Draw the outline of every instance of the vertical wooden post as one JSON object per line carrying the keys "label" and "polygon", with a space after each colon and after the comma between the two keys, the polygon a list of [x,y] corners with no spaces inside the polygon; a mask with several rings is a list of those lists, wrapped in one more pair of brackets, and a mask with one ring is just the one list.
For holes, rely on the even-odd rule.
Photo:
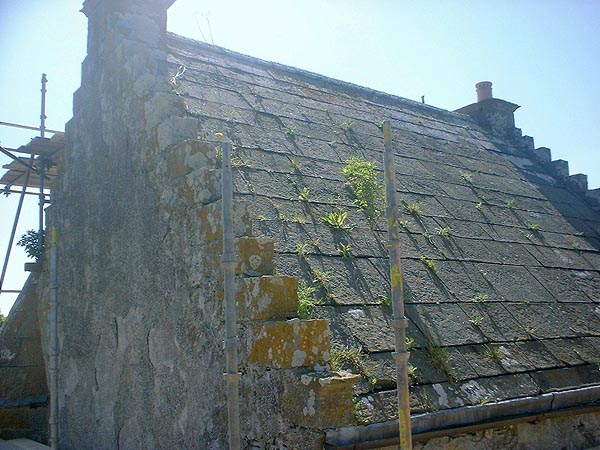
{"label": "vertical wooden post", "polygon": [[409,354],[406,348],[406,329],[408,325],[408,320],[404,315],[403,283],[400,252],[400,244],[398,230],[398,215],[396,193],[394,158],[391,142],[389,121],[385,121],[383,126],[384,140],[384,165],[386,196],[386,215],[388,231],[388,244],[390,263],[391,297],[393,310],[393,325],[395,333],[395,349],[394,358],[396,362],[398,402],[400,449],[405,450],[412,450],[412,437],[410,417],[410,399],[408,387],[408,373],[407,369]]}

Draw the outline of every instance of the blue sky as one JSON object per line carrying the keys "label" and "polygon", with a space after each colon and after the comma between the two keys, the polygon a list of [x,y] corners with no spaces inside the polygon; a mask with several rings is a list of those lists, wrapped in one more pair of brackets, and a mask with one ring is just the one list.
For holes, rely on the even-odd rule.
{"label": "blue sky", "polygon": [[[600,127],[598,123],[600,108],[600,2],[596,0],[506,0],[500,1],[434,0],[320,0],[287,1],[283,0],[179,0],[169,9],[169,31],[268,60],[279,62],[419,101],[423,94],[427,103],[446,109],[453,110],[475,101],[475,82],[492,80],[494,96],[521,105],[515,116],[517,125],[526,135],[534,136],[535,146],[551,147],[553,159],[569,160],[571,173],[586,173],[592,188],[600,188]],[[40,74],[48,74],[47,127],[62,130],[72,114],[72,95],[80,83],[80,65],[86,53],[86,17],[79,12],[81,0],[0,0],[0,121],[39,125]],[[4,257],[17,201],[13,194],[10,198],[0,197],[0,256]],[[20,289],[25,279],[23,250],[16,247],[4,289]],[[0,144],[6,147],[17,147],[27,142],[34,134],[0,126]],[[18,236],[28,229],[36,227],[36,199],[28,199]],[[14,299],[13,295],[1,294],[0,309],[5,315]],[[7,159],[0,156],[0,163],[7,164]]]}

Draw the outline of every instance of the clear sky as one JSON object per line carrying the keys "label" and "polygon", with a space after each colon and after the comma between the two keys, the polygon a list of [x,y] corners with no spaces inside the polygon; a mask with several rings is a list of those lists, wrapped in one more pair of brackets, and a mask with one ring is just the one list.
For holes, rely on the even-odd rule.
{"label": "clear sky", "polygon": [[[173,32],[268,60],[279,62],[419,101],[423,94],[427,103],[452,111],[475,101],[475,82],[492,80],[494,96],[521,105],[515,116],[523,134],[533,136],[536,147],[551,147],[553,159],[569,160],[571,173],[586,173],[592,188],[600,188],[600,76],[600,0],[411,0],[255,0],[177,0],[170,10],[168,29]],[[80,84],[80,64],[85,56],[87,20],[80,10],[81,0],[0,0],[0,121],[39,125],[41,73],[48,74],[47,127],[62,130],[72,114],[72,94]],[[0,195],[0,255],[3,261],[17,202],[16,194],[6,198]],[[15,248],[4,289],[20,289],[25,279],[23,264],[26,260],[22,248]],[[19,147],[36,134],[0,126],[0,144],[5,147]],[[32,198],[26,202],[18,236],[37,225],[37,200]],[[16,296],[3,293],[0,297],[0,309],[6,315]],[[0,163],[7,164],[7,158],[0,156]]]}

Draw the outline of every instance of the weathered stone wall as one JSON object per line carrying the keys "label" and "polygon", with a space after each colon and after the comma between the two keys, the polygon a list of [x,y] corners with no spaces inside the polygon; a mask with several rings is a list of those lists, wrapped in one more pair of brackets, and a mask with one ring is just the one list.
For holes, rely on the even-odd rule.
{"label": "weathered stone wall", "polygon": [[0,329],[0,439],[8,439],[24,437],[43,442],[47,440],[48,396],[44,360],[42,355],[38,317],[35,312],[40,299],[36,292],[37,276],[30,276],[16,302],[6,322]]}
{"label": "weathered stone wall", "polygon": [[[167,1],[87,1],[84,10],[89,19],[88,55],[83,65],[82,85],[74,97],[74,117],[65,130],[67,142],[54,191],[52,221],[59,230],[59,437],[61,449],[227,449],[226,399],[224,389],[222,277],[219,259],[222,249],[221,231],[220,172],[215,144],[198,135],[198,119],[188,116],[176,91],[177,75],[168,73],[165,34]],[[351,395],[355,377],[325,371],[329,355],[329,329],[326,321],[296,319],[296,279],[273,276],[273,241],[253,238],[247,203],[236,202],[234,214],[238,268],[241,344],[241,398],[243,446],[258,449],[321,448],[323,438],[322,427],[349,425],[353,419]],[[334,415],[328,414],[331,405],[337,408]],[[41,332],[49,334],[45,322]]]}

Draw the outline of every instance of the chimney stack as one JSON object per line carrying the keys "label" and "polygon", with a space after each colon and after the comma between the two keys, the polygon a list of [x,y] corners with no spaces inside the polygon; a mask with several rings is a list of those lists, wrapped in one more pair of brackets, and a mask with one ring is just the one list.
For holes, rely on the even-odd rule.
{"label": "chimney stack", "polygon": [[479,102],[493,98],[492,93],[492,82],[487,81],[483,81],[476,84],[477,100],[477,102]]}

